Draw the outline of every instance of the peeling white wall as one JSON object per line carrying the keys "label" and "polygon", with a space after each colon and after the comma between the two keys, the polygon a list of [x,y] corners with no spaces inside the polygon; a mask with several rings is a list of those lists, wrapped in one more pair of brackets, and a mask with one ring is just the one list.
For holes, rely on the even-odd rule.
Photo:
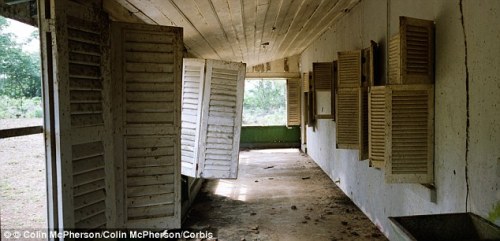
{"label": "peeling white wall", "polygon": [[[484,0],[480,1],[464,0],[463,5],[466,42],[464,38],[459,0],[442,0],[438,1],[424,0],[363,0],[352,11],[305,50],[301,56],[301,72],[311,71],[313,62],[334,61],[337,57],[337,52],[368,47],[370,39],[378,42],[382,49],[382,80],[386,79],[386,38],[398,31],[399,16],[433,19],[436,23],[435,120],[435,192],[419,184],[385,184],[383,171],[368,167],[368,160],[358,161],[358,150],[341,150],[335,148],[335,122],[328,120],[317,120],[316,129],[307,127],[307,152],[337,184],[390,239],[394,234],[387,217],[393,216],[470,211],[500,224],[500,102],[500,18],[500,0]],[[466,87],[465,46],[467,42],[468,89]],[[467,125],[467,105],[469,112],[469,125]]]}

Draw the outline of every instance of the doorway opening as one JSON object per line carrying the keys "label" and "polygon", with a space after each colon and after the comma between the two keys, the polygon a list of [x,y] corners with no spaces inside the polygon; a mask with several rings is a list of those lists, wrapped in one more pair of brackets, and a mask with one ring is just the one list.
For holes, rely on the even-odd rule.
{"label": "doorway opening", "polygon": [[33,229],[47,229],[47,194],[45,152],[43,130],[43,105],[40,60],[40,45],[38,28],[0,16],[0,216],[1,230],[14,229],[28,230]]}
{"label": "doorway opening", "polygon": [[240,147],[244,149],[248,148],[252,149],[259,148],[291,148],[300,147],[300,126],[295,126],[291,127],[287,126],[288,110],[288,90],[287,79],[279,78],[281,79],[246,79],[245,84],[245,90],[243,108],[243,117],[241,135]]}

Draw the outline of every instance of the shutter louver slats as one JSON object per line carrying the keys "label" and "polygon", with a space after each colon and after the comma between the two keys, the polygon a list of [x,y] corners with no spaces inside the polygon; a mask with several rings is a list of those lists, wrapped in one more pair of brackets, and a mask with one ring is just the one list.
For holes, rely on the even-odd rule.
{"label": "shutter louver slats", "polygon": [[361,77],[362,79],[361,72],[361,51],[349,51],[345,52],[338,52],[338,88],[356,88],[361,86]]}
{"label": "shutter louver slats", "polygon": [[433,181],[433,113],[434,109],[433,96],[433,85],[396,85],[394,86],[387,86],[388,90],[386,98],[386,104],[388,109],[386,112],[387,127],[386,134],[386,149],[385,158],[387,161],[385,166],[387,182],[397,182],[430,183]]}
{"label": "shutter louver slats", "polygon": [[369,157],[371,166],[379,169],[384,167],[385,163],[385,120],[385,98],[386,92],[385,86],[370,87],[369,98]]}
{"label": "shutter louver slats", "polygon": [[[101,51],[103,44],[109,39],[107,28],[98,26],[107,26],[106,17],[87,6],[68,0],[68,8],[80,9],[80,11],[66,11],[67,49],[67,68],[69,80],[69,100],[71,128],[72,133],[86,133],[105,132],[105,115],[109,115],[104,107],[104,103],[108,97],[104,96],[106,75],[104,65],[108,56],[108,51]],[[106,196],[107,189],[106,184],[106,167],[105,163],[109,162],[109,149],[104,144],[107,138],[105,134],[88,134],[72,138],[72,179],[74,224],[66,224],[67,226],[86,230],[90,230],[109,225],[106,216],[106,206],[109,201]]]}
{"label": "shutter louver slats", "polygon": [[287,79],[287,126],[299,126],[300,124],[300,79]]}
{"label": "shutter louver slats", "polygon": [[[124,186],[124,218],[125,226],[130,229],[149,229],[180,228],[180,186],[181,144],[178,140],[186,131],[182,132],[181,127],[181,113],[181,97],[193,100],[196,96],[189,95],[181,96],[182,55],[182,29],[178,28],[137,24],[113,23],[115,43],[122,48],[116,50],[123,59],[123,66],[121,75],[123,79],[123,138],[124,162],[123,166]],[[154,47],[160,47],[158,53]]]}
{"label": "shutter louver slats", "polygon": [[199,126],[201,114],[201,109],[203,97],[205,66],[205,61],[198,59],[183,59],[183,82],[182,105],[181,113],[182,111],[181,148],[181,174],[189,176],[196,177],[198,160],[199,134]]}
{"label": "shutter louver slats", "polygon": [[358,129],[359,113],[359,96],[360,88],[339,88],[337,91],[337,97],[336,101],[337,109],[336,113],[337,115],[336,119],[337,127],[336,131],[337,135],[337,148],[342,149],[357,149],[359,146],[359,134]]}
{"label": "shutter louver slats", "polygon": [[[239,156],[239,145],[243,99],[245,64],[214,60],[194,59],[184,59],[184,65],[182,111],[182,134],[181,138],[182,148],[182,174],[196,178],[236,178]],[[297,80],[297,87],[300,87],[300,81]],[[300,90],[296,87],[297,95]]]}
{"label": "shutter louver slats", "polygon": [[303,92],[309,92],[310,87],[309,78],[309,73],[303,73],[302,78],[302,86]]}
{"label": "shutter louver slats", "polygon": [[397,34],[393,36],[392,36],[389,41],[389,54],[388,58],[389,64],[389,68],[388,72],[389,76],[388,78],[390,84],[401,84],[401,63],[400,42],[400,36],[401,35]]}
{"label": "shutter louver slats", "polygon": [[359,91],[359,108],[360,112],[358,116],[359,122],[358,121],[359,128],[358,126],[359,138],[359,154],[358,156],[359,160],[363,160],[368,159],[368,144],[369,140],[368,133],[368,92],[367,94],[368,88],[362,86]]}
{"label": "shutter louver slats", "polygon": [[333,62],[322,62],[320,63],[313,63],[313,77],[315,86],[315,90],[331,90],[332,81],[333,77]]}
{"label": "shutter louver slats", "polygon": [[432,21],[417,19],[406,17],[400,17],[399,33],[390,38],[389,45],[389,83],[394,84],[434,84],[434,22]]}
{"label": "shutter louver slats", "polygon": [[364,112],[367,107],[364,101],[367,99],[362,95],[366,94],[366,87],[361,87],[362,83],[362,50],[356,51],[338,52],[338,85],[335,102],[336,106],[335,110],[336,118],[336,122],[337,148],[342,149],[359,149],[359,159],[361,160],[367,156],[367,146],[364,145],[367,133],[363,130],[368,121],[362,120],[367,117]]}
{"label": "shutter louver slats", "polygon": [[203,99],[202,107],[200,143],[199,164],[200,165],[199,176],[203,178],[236,178],[239,156],[239,144],[241,125],[245,68],[245,64],[211,60],[207,60],[206,74],[205,79],[205,93]]}

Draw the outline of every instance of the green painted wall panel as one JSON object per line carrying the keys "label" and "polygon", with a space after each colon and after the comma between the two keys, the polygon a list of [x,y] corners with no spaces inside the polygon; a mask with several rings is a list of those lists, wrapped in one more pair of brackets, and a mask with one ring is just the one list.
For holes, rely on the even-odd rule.
{"label": "green painted wall panel", "polygon": [[275,148],[296,147],[300,147],[300,127],[273,126],[243,126],[241,130],[240,147],[245,148]]}

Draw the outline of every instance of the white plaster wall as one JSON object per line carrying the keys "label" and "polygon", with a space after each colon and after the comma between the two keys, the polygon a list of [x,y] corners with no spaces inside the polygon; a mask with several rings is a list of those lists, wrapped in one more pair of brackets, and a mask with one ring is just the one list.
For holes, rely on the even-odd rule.
{"label": "white plaster wall", "polygon": [[[442,0],[438,1],[424,0],[363,0],[345,17],[324,34],[304,51],[301,56],[301,72],[311,71],[312,62],[332,61],[336,59],[336,52],[368,47],[370,39],[378,42],[382,49],[383,81],[386,77],[386,38],[398,31],[399,15],[427,19],[434,19],[436,23],[435,146],[435,192],[419,184],[385,184],[383,171],[368,167],[368,160],[357,161],[358,150],[343,150],[335,149],[335,123],[331,120],[317,120],[316,128],[307,127],[307,152],[342,190],[346,193],[390,239],[394,234],[387,217],[394,216],[471,211],[500,224],[495,208],[500,209],[500,66],[500,0],[484,0],[480,1],[464,0],[463,7],[468,50],[469,91],[466,90],[465,45],[463,34],[459,0]],[[469,96],[469,150],[466,159],[467,121],[467,96]]]}

